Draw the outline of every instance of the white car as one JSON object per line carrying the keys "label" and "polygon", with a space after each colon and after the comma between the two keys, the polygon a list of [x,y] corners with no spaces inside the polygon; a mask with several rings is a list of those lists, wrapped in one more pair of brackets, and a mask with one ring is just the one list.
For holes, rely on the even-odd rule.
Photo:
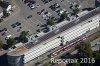
{"label": "white car", "polygon": [[33,4],[29,6],[31,7],[29,8],[34,9],[35,7],[35,5]]}
{"label": "white car", "polygon": [[65,9],[61,9],[60,11],[59,9],[58,15],[64,14],[63,13],[67,10]]}
{"label": "white car", "polygon": [[12,35],[9,35],[5,37],[6,40],[10,38]]}

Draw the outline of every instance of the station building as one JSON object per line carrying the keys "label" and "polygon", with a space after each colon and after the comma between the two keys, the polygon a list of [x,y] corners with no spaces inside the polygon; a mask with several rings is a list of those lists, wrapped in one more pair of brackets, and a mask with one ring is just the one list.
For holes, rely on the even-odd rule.
{"label": "station building", "polygon": [[49,51],[62,45],[65,46],[63,45],[69,44],[67,43],[87,33],[92,30],[97,28],[100,27],[100,8],[97,8],[84,15],[71,22],[60,27],[55,29],[56,30],[51,31],[43,36],[38,38],[32,42],[26,44],[22,44],[22,45],[11,50],[7,53],[8,57],[8,63],[13,66],[21,66],[21,64],[26,63],[44,54],[45,53],[47,53]]}

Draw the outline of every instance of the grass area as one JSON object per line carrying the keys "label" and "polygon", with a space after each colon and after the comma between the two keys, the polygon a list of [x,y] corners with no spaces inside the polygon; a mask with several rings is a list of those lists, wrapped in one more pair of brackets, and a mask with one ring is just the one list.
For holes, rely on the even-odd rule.
{"label": "grass area", "polygon": [[76,50],[74,49],[73,49],[68,52],[71,53]]}
{"label": "grass area", "polygon": [[49,66],[50,62],[46,63],[42,66]]}

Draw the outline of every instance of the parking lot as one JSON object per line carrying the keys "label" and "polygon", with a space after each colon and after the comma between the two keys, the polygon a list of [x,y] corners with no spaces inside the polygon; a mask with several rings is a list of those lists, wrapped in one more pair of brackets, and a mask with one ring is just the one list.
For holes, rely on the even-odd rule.
{"label": "parking lot", "polygon": [[[6,31],[4,31],[0,33],[0,37],[1,37],[0,39],[5,41],[5,37],[9,36],[7,35],[12,35],[12,37],[16,37],[19,36],[20,32],[23,31],[29,31],[31,35],[32,34],[35,34],[39,28],[40,29],[41,29],[41,25],[47,24],[47,20],[52,18],[55,19],[55,22],[59,19],[61,14],[64,12],[66,12],[71,13],[72,11],[73,10],[69,8],[72,3],[76,3],[81,5],[81,9],[88,7],[94,7],[94,0],[83,0],[85,1],[81,0],[53,0],[47,3],[42,2],[44,1],[38,0],[30,0],[33,1],[33,5],[32,5],[29,3],[25,3],[25,0],[16,0],[15,1],[18,6],[20,10],[20,12],[16,15],[15,15],[11,18],[5,22],[1,23],[0,26],[0,30],[1,30],[5,28],[8,30]],[[8,2],[10,1],[8,0],[7,0]],[[26,0],[27,1],[29,0]]]}

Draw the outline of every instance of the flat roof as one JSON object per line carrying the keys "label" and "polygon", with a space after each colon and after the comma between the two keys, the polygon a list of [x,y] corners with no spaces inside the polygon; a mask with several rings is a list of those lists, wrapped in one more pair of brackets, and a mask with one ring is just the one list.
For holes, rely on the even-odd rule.
{"label": "flat roof", "polygon": [[[16,50],[10,52],[9,50],[8,55],[14,56],[23,55],[26,51],[31,49],[35,47],[34,46],[39,44],[43,42],[56,35],[61,33],[66,30],[78,24],[82,23],[86,20],[94,16],[99,14],[100,12],[100,8],[97,8],[87,14],[81,17],[79,17],[79,21],[76,22],[78,23],[74,23],[77,21],[76,20],[69,23],[63,26],[58,28],[59,30],[56,34],[55,31],[52,31],[41,37],[37,39],[38,41],[37,42],[32,44],[32,43],[30,44],[28,44],[32,46],[28,47],[28,45],[26,45],[19,48],[14,49]],[[24,51],[23,49],[24,47]],[[19,50],[20,50],[20,51],[19,52]]]}

